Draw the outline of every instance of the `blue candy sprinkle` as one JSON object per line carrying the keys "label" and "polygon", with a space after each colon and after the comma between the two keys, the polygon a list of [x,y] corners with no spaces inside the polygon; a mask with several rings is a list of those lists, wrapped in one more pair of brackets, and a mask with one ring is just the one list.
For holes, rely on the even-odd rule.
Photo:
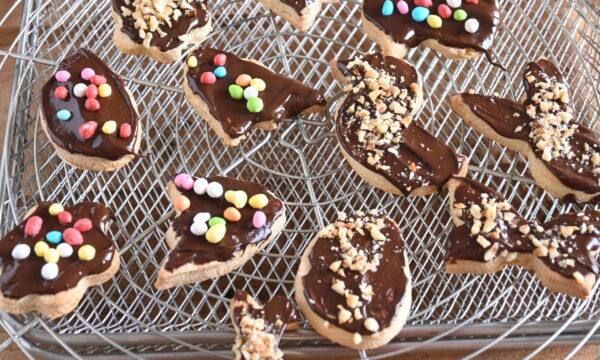
{"label": "blue candy sprinkle", "polygon": [[424,7],[415,7],[412,12],[412,18],[417,22],[421,22],[426,20],[430,13],[429,9],[428,9]]}
{"label": "blue candy sprinkle", "polygon": [[227,71],[225,67],[221,66],[219,66],[212,72],[214,73],[216,77],[221,78],[225,77],[227,73]]}
{"label": "blue candy sprinkle", "polygon": [[62,120],[63,121],[69,120],[71,117],[71,112],[68,110],[63,109],[63,110],[58,111],[56,115],[57,115],[58,119]]}
{"label": "blue candy sprinkle", "polygon": [[51,231],[46,234],[46,237],[47,241],[53,244],[58,244],[62,242],[63,237],[62,232],[58,231]]}
{"label": "blue candy sprinkle", "polygon": [[382,15],[385,16],[389,16],[393,14],[394,8],[393,2],[390,0],[386,0],[383,5],[382,8]]}

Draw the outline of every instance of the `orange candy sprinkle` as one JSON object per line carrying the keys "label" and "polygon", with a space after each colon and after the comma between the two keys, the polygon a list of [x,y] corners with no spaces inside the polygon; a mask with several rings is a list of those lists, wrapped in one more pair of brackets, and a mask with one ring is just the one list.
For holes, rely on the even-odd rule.
{"label": "orange candy sprinkle", "polygon": [[252,79],[253,78],[249,75],[245,74],[240,74],[236,79],[236,84],[239,86],[244,87],[249,86]]}
{"label": "orange candy sprinkle", "polygon": [[174,206],[177,210],[181,212],[187,210],[190,206],[190,201],[187,197],[183,196],[178,196],[178,197],[174,199]]}
{"label": "orange candy sprinkle", "polygon": [[233,207],[229,207],[225,210],[223,215],[225,219],[232,222],[236,222],[240,220],[241,218],[241,214],[237,208]]}

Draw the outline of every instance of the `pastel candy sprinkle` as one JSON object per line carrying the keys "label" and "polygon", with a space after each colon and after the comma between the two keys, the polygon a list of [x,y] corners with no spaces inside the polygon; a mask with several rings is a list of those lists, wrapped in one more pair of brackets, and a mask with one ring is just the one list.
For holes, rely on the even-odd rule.
{"label": "pastel candy sprinkle", "polygon": [[72,220],[72,215],[70,212],[66,211],[61,211],[57,216],[58,219],[61,224],[69,224]]}
{"label": "pastel candy sprinkle", "polygon": [[442,26],[442,18],[436,15],[429,15],[427,18],[427,22],[430,27],[436,29],[441,28]]}
{"label": "pastel candy sprinkle", "polygon": [[433,6],[432,1],[430,0],[414,0],[414,2],[415,6],[419,6],[428,8],[432,6]]}
{"label": "pastel candy sprinkle", "polygon": [[223,188],[221,184],[217,182],[210,182],[207,187],[207,191],[206,191],[209,196],[213,198],[218,198],[222,196],[223,194]]}
{"label": "pastel candy sprinkle", "polygon": [[266,89],[266,85],[265,81],[259,78],[253,78],[250,82],[250,86],[254,87],[255,88],[259,91],[263,91]]}
{"label": "pastel candy sprinkle", "polygon": [[85,109],[89,110],[87,111],[92,111],[94,112],[99,110],[100,108],[100,104],[98,100],[94,98],[87,98],[84,104]]}
{"label": "pastel candy sprinkle", "polygon": [[391,0],[385,0],[385,1],[382,7],[382,15],[387,16],[389,16],[393,14],[393,8],[394,8],[393,4]]}
{"label": "pastel candy sprinkle", "polygon": [[244,96],[244,91],[242,87],[238,85],[234,84],[233,84],[228,87],[228,89],[229,93],[232,98],[238,100],[243,98]]}
{"label": "pastel candy sprinkle", "polygon": [[260,211],[256,211],[253,216],[253,226],[258,229],[263,227],[266,223],[266,216],[264,212]]}
{"label": "pastel candy sprinkle", "polygon": [[17,260],[21,260],[25,259],[29,256],[31,252],[31,248],[26,244],[17,244],[13,249],[11,253],[12,257]]}
{"label": "pastel candy sprinkle", "polygon": [[101,98],[105,98],[111,96],[112,94],[112,89],[110,85],[108,84],[102,84],[98,86],[98,93]]}
{"label": "pastel candy sprinkle", "polygon": [[226,208],[223,214],[224,218],[228,221],[235,222],[239,221],[241,218],[241,214],[239,210],[234,207],[229,207],[227,208]]}
{"label": "pastel candy sprinkle", "polygon": [[185,196],[179,196],[174,199],[174,206],[178,211],[182,212],[186,210],[190,207],[190,200]]}
{"label": "pastel candy sprinkle", "polygon": [[268,197],[264,194],[257,194],[252,196],[249,200],[249,205],[254,208],[257,209],[261,209],[265,207],[268,203]]}
{"label": "pastel candy sprinkle", "polygon": [[455,20],[459,21],[463,21],[467,18],[467,14],[465,10],[459,9],[454,12],[454,16],[453,16]]}
{"label": "pastel candy sprinkle", "polygon": [[466,2],[474,4],[478,4],[478,1],[480,0],[466,0]]}
{"label": "pastel candy sprinkle", "polygon": [[234,204],[235,207],[239,209],[243,208],[246,204],[248,199],[247,193],[244,191],[240,190],[238,191],[230,192],[228,191],[226,195],[226,200],[231,203]]}
{"label": "pastel candy sprinkle", "polygon": [[72,116],[70,111],[65,109],[64,109],[57,111],[57,118],[62,121],[66,121],[70,119],[71,117]]}
{"label": "pastel candy sprinkle", "polygon": [[105,122],[102,127],[102,132],[106,134],[113,134],[115,133],[117,129],[117,125],[116,121],[112,120],[108,120],[110,121]]}
{"label": "pastel candy sprinkle", "polygon": [[94,259],[96,251],[96,250],[93,246],[89,245],[84,245],[78,249],[78,257],[82,260],[86,261],[90,261]]}
{"label": "pastel candy sprinkle", "polygon": [[63,70],[59,70],[61,71],[56,72],[55,77],[56,80],[60,82],[66,82],[70,79],[71,75],[68,71]]}
{"label": "pastel candy sprinkle", "polygon": [[452,8],[459,8],[461,5],[461,0],[447,0],[447,5]]}
{"label": "pastel candy sprinkle", "polygon": [[217,66],[221,66],[225,65],[227,58],[228,57],[224,54],[218,54],[214,56],[213,61],[214,65]]}
{"label": "pastel candy sprinkle", "polygon": [[57,263],[60,258],[60,256],[59,251],[53,248],[50,248],[45,252],[43,257],[46,262],[51,263]]}
{"label": "pastel candy sprinkle", "polygon": [[226,226],[223,224],[218,224],[209,228],[205,235],[206,239],[209,243],[217,243],[221,241],[224,237],[226,232]]}
{"label": "pastel candy sprinkle", "polygon": [[104,76],[100,75],[94,75],[90,80],[94,85],[99,86],[106,83],[107,81],[107,80]]}
{"label": "pastel candy sprinkle", "polygon": [[86,88],[87,90],[87,85],[83,83],[79,83],[75,85],[73,89],[73,92],[76,97],[81,97],[85,96]]}
{"label": "pastel candy sprinkle", "polygon": [[90,84],[86,89],[86,97],[91,98],[96,98],[98,95],[98,88],[96,85],[92,84]]}
{"label": "pastel candy sprinkle", "polygon": [[92,221],[88,218],[83,218],[76,221],[73,227],[82,233],[91,230],[93,226]]}
{"label": "pastel candy sprinkle", "polygon": [[208,224],[211,228],[212,227],[219,224],[225,225],[226,223],[225,219],[224,219],[220,217],[213,217],[209,220]]}
{"label": "pastel candy sprinkle", "polygon": [[58,203],[54,203],[52,204],[51,204],[48,210],[50,215],[55,216],[57,216],[60,212],[64,211],[64,207],[60,204]]}
{"label": "pastel candy sprinkle", "polygon": [[124,123],[120,125],[119,136],[121,138],[128,138],[131,134],[132,130],[131,125],[127,123]]}
{"label": "pastel candy sprinkle", "polygon": [[25,225],[25,233],[30,236],[34,236],[38,234],[40,232],[43,222],[42,218],[38,216],[31,216],[27,221]]}
{"label": "pastel candy sprinkle", "polygon": [[218,67],[213,70],[215,71],[213,71],[216,77],[221,78],[225,77],[227,74],[227,72],[226,68],[222,66],[218,66]]}
{"label": "pastel candy sprinkle", "polygon": [[200,77],[200,80],[202,84],[207,85],[214,84],[216,81],[216,77],[214,73],[210,72],[203,72]]}
{"label": "pastel candy sprinkle", "polygon": [[469,18],[465,23],[465,30],[470,33],[474,33],[478,31],[479,27],[479,21],[473,18]]}
{"label": "pastel candy sprinkle", "polygon": [[252,113],[258,113],[262,111],[264,107],[264,104],[262,99],[258,97],[254,97],[249,99],[248,98],[247,107],[248,111]]}
{"label": "pastel candy sprinkle", "polygon": [[46,280],[51,280],[55,279],[58,275],[59,269],[57,264],[55,263],[47,263],[42,266],[41,271],[41,276]]}
{"label": "pastel candy sprinkle", "polygon": [[252,86],[249,86],[244,89],[244,98],[247,100],[252,99],[250,98],[258,97],[258,89]]}
{"label": "pastel candy sprinkle", "polygon": [[56,98],[60,100],[63,100],[67,98],[68,96],[68,89],[64,86],[60,86],[56,88],[54,93]]}
{"label": "pastel candy sprinkle", "polygon": [[208,182],[207,180],[203,178],[199,178],[194,181],[194,186],[193,184],[194,191],[196,194],[201,195],[205,194],[207,190],[208,186]]}
{"label": "pastel candy sprinkle", "polygon": [[196,57],[192,55],[188,58],[187,63],[188,67],[193,68],[197,67],[198,65],[198,61]]}
{"label": "pastel candy sprinkle", "polygon": [[397,4],[397,8],[400,13],[404,15],[409,13],[409,7],[406,1],[400,0]]}
{"label": "pastel candy sprinkle", "polygon": [[90,138],[95,134],[98,124],[97,122],[93,121],[88,121],[79,127],[78,131],[80,136],[85,140],[89,139]]}
{"label": "pastel candy sprinkle", "polygon": [[81,78],[85,80],[89,80],[95,75],[96,75],[94,70],[90,68],[84,68],[81,72]]}
{"label": "pastel candy sprinkle", "polygon": [[46,242],[42,241],[38,241],[34,246],[34,250],[35,254],[39,257],[43,257],[45,253],[49,248],[49,246]]}
{"label": "pastel candy sprinkle", "polygon": [[189,190],[193,188],[194,186],[194,179],[188,174],[184,173],[180,173],[175,177],[174,182],[176,186],[185,190]]}
{"label": "pastel candy sprinkle", "polygon": [[211,216],[210,213],[206,212],[199,212],[194,216],[193,221],[194,223],[198,222],[201,223],[205,223],[210,220]]}
{"label": "pastel candy sprinkle", "polygon": [[426,20],[430,13],[428,9],[424,7],[415,7],[412,11],[411,15],[414,21],[421,22]]}
{"label": "pastel candy sprinkle", "polygon": [[445,19],[450,18],[452,14],[452,10],[451,9],[448,5],[444,4],[440,4],[438,7],[438,13],[440,17]]}
{"label": "pastel candy sprinkle", "polygon": [[191,225],[190,230],[192,233],[193,234],[197,236],[201,236],[205,234],[208,230],[208,226],[207,226],[206,222],[195,222]]}
{"label": "pastel candy sprinkle", "polygon": [[65,242],[58,245],[56,248],[60,255],[60,257],[65,258],[70,257],[73,253],[73,249],[71,245]]}
{"label": "pastel candy sprinkle", "polygon": [[246,74],[240,74],[236,79],[236,83],[238,86],[245,87],[249,85],[252,79],[251,76],[250,76]]}
{"label": "pastel candy sprinkle", "polygon": [[65,229],[62,235],[63,235],[64,242],[74,246],[83,244],[83,236],[81,232],[75,228],[68,228],[66,229]]}
{"label": "pastel candy sprinkle", "polygon": [[63,235],[60,231],[55,231],[57,230],[49,232],[46,235],[46,240],[51,243],[54,244],[59,244],[61,241],[62,243]]}

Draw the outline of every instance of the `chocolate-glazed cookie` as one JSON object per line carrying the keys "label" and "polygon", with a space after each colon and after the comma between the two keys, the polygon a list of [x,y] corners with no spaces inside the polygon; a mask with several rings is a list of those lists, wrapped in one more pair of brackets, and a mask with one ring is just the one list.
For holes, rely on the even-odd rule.
{"label": "chocolate-glazed cookie", "polygon": [[233,348],[236,358],[241,360],[264,359],[270,359],[274,360],[283,359],[283,353],[279,347],[279,343],[284,331],[298,328],[296,309],[290,300],[283,296],[276,296],[263,306],[259,305],[254,298],[244,291],[238,289],[231,301],[230,309],[231,319],[236,331],[236,339]]}
{"label": "chocolate-glazed cookie", "polygon": [[339,0],[259,0],[263,5],[293,25],[299,31],[308,31],[312,26],[319,12],[320,12],[324,3],[334,3]]}
{"label": "chocolate-glazed cookie", "polygon": [[[495,36],[501,24],[497,0],[459,1],[459,7],[452,8],[447,0],[432,0],[429,8],[415,6],[413,0],[406,0],[407,6],[402,9],[390,0],[364,0],[362,11],[363,27],[368,36],[382,47],[384,54],[401,58],[405,56],[408,50],[419,45],[429,47],[440,52],[448,58],[459,60],[474,59],[484,52],[491,63],[492,59],[491,53]],[[427,14],[433,18],[427,20]]]}
{"label": "chocolate-glazed cookie", "polygon": [[80,168],[92,170],[114,170],[123,166],[138,155],[142,133],[136,104],[120,76],[116,74],[99,58],[88,49],[80,49],[77,53],[65,59],[59,64],[57,73],[42,87],[41,95],[43,118],[42,125],[59,156],[69,163]]}
{"label": "chocolate-glazed cookie", "polygon": [[337,79],[346,84],[344,89],[347,95],[337,109],[335,121],[336,134],[343,154],[357,172],[368,182],[374,186],[391,193],[414,196],[425,195],[438,191],[452,175],[464,174],[467,169],[468,158],[457,154],[448,146],[421,127],[413,118],[422,105],[422,92],[419,76],[415,68],[403,60],[377,53],[373,53],[350,60],[341,60],[331,62]]}
{"label": "chocolate-glazed cookie", "polygon": [[105,232],[112,215],[111,211],[102,205],[92,202],[83,202],[71,207],[42,202],[27,214],[24,221],[0,240],[0,309],[15,314],[36,310],[50,317],[63,315],[73,310],[89,286],[103,283],[112,277],[119,267],[119,255],[112,240]]}
{"label": "chocolate-glazed cookie", "polygon": [[285,210],[282,202],[269,192],[267,187],[257,183],[225,177],[194,178],[186,174],[178,174],[168,186],[168,190],[176,210],[177,214],[167,234],[167,243],[172,250],[161,267],[155,285],[159,290],[183,284],[203,281],[223,275],[241,266],[255,254],[266,246],[283,228],[285,221]]}
{"label": "chocolate-glazed cookie", "polygon": [[338,221],[320,231],[311,242],[303,254],[295,282],[296,302],[312,327],[320,334],[345,346],[358,349],[369,349],[381,346],[389,342],[402,328],[410,309],[411,301],[411,278],[405,251],[405,246],[398,228],[394,221],[383,215],[358,213],[347,217],[343,212],[338,215]]}
{"label": "chocolate-glazed cookie", "polygon": [[285,76],[275,73],[256,61],[242,59],[231,53],[209,48],[200,48],[192,52],[185,68],[184,87],[187,98],[198,112],[224,141],[227,145],[234,146],[247,137],[254,127],[269,130],[275,129],[283,120],[302,114],[320,111],[326,102],[321,93]]}
{"label": "chocolate-glazed cookie", "polygon": [[590,210],[577,213],[563,214],[544,224],[527,221],[506,201],[502,195],[476,181],[458,177],[450,180],[448,184],[450,195],[450,210],[456,226],[449,235],[446,244],[446,270],[455,273],[489,273],[498,271],[507,265],[521,265],[534,270],[545,286],[552,290],[583,298],[588,298],[600,269],[593,256],[600,248],[600,212]]}
{"label": "chocolate-glazed cookie", "polygon": [[528,158],[530,171],[533,177],[540,186],[557,197],[569,201],[592,202],[597,203],[600,199],[600,135],[592,129],[578,122],[576,113],[571,107],[569,90],[557,68],[548,59],[543,58],[528,64],[524,74],[524,80],[526,91],[526,100],[522,103],[496,97],[466,93],[455,95],[452,99],[452,108],[470,125],[478,131],[513,150],[520,152]]}

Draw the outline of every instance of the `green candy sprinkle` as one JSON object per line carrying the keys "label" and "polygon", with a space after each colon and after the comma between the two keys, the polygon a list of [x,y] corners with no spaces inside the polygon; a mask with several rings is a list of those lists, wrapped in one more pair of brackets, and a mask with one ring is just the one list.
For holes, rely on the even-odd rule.
{"label": "green candy sprinkle", "polygon": [[208,224],[210,228],[211,227],[215,225],[220,224],[225,225],[226,223],[225,219],[224,219],[220,217],[213,217],[209,220]]}
{"label": "green candy sprinkle", "polygon": [[467,14],[465,10],[461,9],[454,11],[454,19],[458,21],[463,21],[467,19]]}
{"label": "green candy sprinkle", "polygon": [[243,98],[244,96],[244,92],[243,88],[237,85],[233,84],[228,87],[228,89],[229,93],[232,98],[238,100]]}
{"label": "green candy sprinkle", "polygon": [[253,97],[255,98],[250,98],[247,103],[247,109],[252,113],[257,113],[263,110],[264,105],[262,99],[258,97]]}

